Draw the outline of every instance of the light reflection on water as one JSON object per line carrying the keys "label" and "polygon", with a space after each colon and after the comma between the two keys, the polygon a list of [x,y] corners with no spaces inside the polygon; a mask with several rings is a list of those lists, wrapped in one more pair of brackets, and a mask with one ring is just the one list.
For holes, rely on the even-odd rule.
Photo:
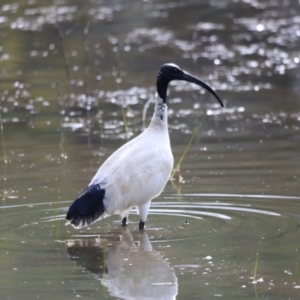
{"label": "light reflection on water", "polygon": [[[187,299],[220,297],[224,299],[297,298],[300,285],[298,239],[300,212],[299,186],[300,170],[299,157],[300,123],[299,94],[299,44],[300,30],[299,3],[288,1],[175,1],[114,2],[72,1],[64,0],[52,4],[32,1],[0,4],[0,110],[3,129],[1,133],[0,186],[3,201],[0,207],[0,274],[3,279],[0,283],[1,299],[42,298],[72,299],[76,297],[109,299],[126,298],[126,287],[146,284],[155,283],[156,293],[165,294],[167,298]],[[176,162],[179,158],[193,131],[205,115],[199,132],[172,183],[167,186],[163,195],[153,203],[145,234],[137,230],[137,217],[133,209],[128,230],[123,232],[115,215],[79,232],[63,226],[63,220],[68,205],[81,191],[107,156],[129,139],[141,132],[144,103],[154,98],[156,73],[161,64],[171,60],[213,86],[224,100],[226,108],[220,110],[205,91],[184,82],[171,83],[168,103],[170,136]],[[128,255],[138,268],[150,270],[143,283],[139,271],[130,272],[129,261],[123,261],[123,269],[113,263],[122,261],[122,255]],[[170,280],[152,282],[148,279],[153,276],[157,265]],[[146,125],[154,107],[151,103],[145,117]],[[152,246],[147,251],[139,248],[144,241]],[[73,248],[78,252],[78,257],[66,254]],[[111,259],[98,257],[98,253],[111,255]],[[84,50],[84,37],[88,42],[88,52]],[[84,36],[84,30],[89,22],[89,32]],[[255,264],[258,272],[254,279]]]}

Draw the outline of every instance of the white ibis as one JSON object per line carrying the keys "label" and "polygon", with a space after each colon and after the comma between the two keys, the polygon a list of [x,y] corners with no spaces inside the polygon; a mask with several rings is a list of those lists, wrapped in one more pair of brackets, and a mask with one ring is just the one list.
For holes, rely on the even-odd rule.
{"label": "white ibis", "polygon": [[184,80],[199,85],[207,90],[216,97],[223,108],[223,104],[220,98],[212,88],[198,78],[184,71],[174,64],[169,63],[163,65],[158,72],[156,83],[157,87],[157,98],[153,116],[148,128],[134,139],[126,143],[111,155],[101,166],[88,186],[80,196],[73,202],[68,211],[66,217],[66,225],[69,224],[78,229],[88,225],[107,216],[115,213],[119,213],[122,219],[122,226],[127,225],[127,220],[131,207],[137,206],[140,219],[139,225],[139,229],[144,229],[145,222],[149,211],[151,200],[161,194],[170,176],[173,166],[173,157],[170,145],[168,129],[168,112],[166,102],[168,83],[173,80]]}

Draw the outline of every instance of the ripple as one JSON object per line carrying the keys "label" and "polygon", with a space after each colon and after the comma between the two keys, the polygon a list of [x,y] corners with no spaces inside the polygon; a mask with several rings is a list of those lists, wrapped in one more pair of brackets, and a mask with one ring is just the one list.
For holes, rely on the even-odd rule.
{"label": "ripple", "polygon": [[[174,218],[183,220],[181,224],[187,223],[186,219],[196,220],[200,221],[193,224],[197,227],[205,222],[209,221],[213,222],[214,219],[231,223],[237,225],[245,219],[245,214],[249,215],[249,222],[263,222],[264,218],[258,221],[258,215],[269,217],[278,218],[284,222],[284,218],[291,215],[295,221],[300,218],[300,215],[293,213],[292,204],[286,203],[287,207],[291,207],[291,211],[281,209],[281,203],[277,200],[286,201],[291,201],[300,200],[300,197],[295,196],[273,195],[241,194],[200,193],[191,193],[189,194],[176,194],[166,197],[166,201],[159,202],[155,201],[152,202],[149,215],[150,221],[148,223],[164,228],[165,218],[170,223]],[[64,220],[68,207],[62,207],[53,215],[45,216],[36,221],[39,223],[52,223],[60,220]],[[118,215],[112,219],[108,220],[108,224],[119,224]],[[137,208],[132,208],[131,213],[132,219],[135,219],[134,215],[138,214]],[[90,227],[91,228],[101,228],[103,220]],[[215,201],[204,201],[208,198],[215,198]],[[20,205],[14,207],[26,207],[26,205]],[[219,226],[227,226],[223,223],[220,223]],[[224,201],[224,199],[232,199],[232,201]],[[8,206],[4,208],[12,208],[15,206]],[[130,221],[130,223],[136,223],[136,221]],[[40,202],[37,206],[43,205]],[[276,223],[275,218],[272,222]]]}
{"label": "ripple", "polygon": [[197,193],[193,194],[180,194],[183,196],[189,196],[208,197],[224,197],[251,198],[271,199],[292,199],[299,200],[300,198],[300,197],[296,196],[275,195],[267,195],[249,194],[231,194],[213,193]]}
{"label": "ripple", "polygon": [[[188,194],[176,194],[166,197],[166,201],[161,202],[153,201],[151,205],[150,216],[165,216],[189,218],[199,220],[203,220],[203,218],[216,218],[222,220],[230,221],[234,218],[239,219],[238,213],[245,213],[257,215],[264,215],[274,217],[281,217],[288,214],[293,214],[278,209],[277,206],[277,202],[272,202],[272,207],[275,209],[263,209],[256,207],[257,203],[253,201],[260,198],[262,206],[266,206],[270,200],[300,200],[300,197],[296,196],[272,195],[242,194],[199,193],[192,193]],[[64,220],[65,214],[69,206],[59,208],[59,211],[54,207],[52,202],[48,202],[46,203],[12,205],[5,205],[0,207],[0,210],[9,210],[29,209],[33,211],[39,207],[48,206],[52,207],[51,210],[55,211],[55,215],[49,215],[41,217],[37,219],[33,217],[30,223],[23,223],[20,227],[36,225],[40,223],[55,222],[59,220]],[[222,198],[239,199],[239,203],[233,202],[224,202]],[[211,202],[203,201],[199,202],[200,199],[204,199],[206,198],[217,198],[218,200]],[[133,215],[138,213],[137,209],[133,208],[130,213]],[[49,213],[49,208],[45,209],[38,209],[44,213]],[[73,201],[63,201],[59,204],[69,203]],[[293,213],[295,218],[299,218],[300,215]],[[183,199],[187,199],[191,199],[188,201],[183,201]],[[249,199],[247,202],[243,202],[247,199]],[[62,214],[58,212],[64,212]]]}
{"label": "ripple", "polygon": [[[294,210],[294,205],[300,198],[296,196],[274,195],[240,194],[212,193],[191,193],[187,194],[175,194],[165,197],[163,201],[152,201],[146,230],[158,236],[166,234],[176,240],[193,238],[196,234],[206,234],[215,231],[224,231],[229,232],[238,228],[243,224],[252,228],[254,232],[257,225],[264,224],[265,228],[279,227],[278,234],[287,233],[297,227],[300,217]],[[63,226],[65,215],[71,201],[62,201],[58,203],[49,202],[31,203],[1,206],[0,210],[5,212],[6,218],[0,223],[2,237],[13,234],[19,241],[25,240],[27,247],[31,247],[37,239],[46,242],[51,236],[55,237],[62,232],[70,234],[72,230],[68,227]],[[109,218],[102,220],[80,231],[78,237],[82,234],[86,237],[87,232],[91,237],[106,234],[106,231],[120,226],[119,216],[115,215]],[[136,228],[138,209],[132,208],[128,228]],[[178,233],[174,224],[180,228],[185,228],[184,232]],[[48,237],[44,236],[46,230]],[[214,201],[206,201],[211,198]],[[10,247],[14,248],[10,242]]]}
{"label": "ripple", "polygon": [[[180,205],[176,205],[162,202],[161,205],[165,207],[161,212],[161,210],[151,209],[151,212],[158,213],[168,214],[169,212],[173,213],[177,212],[180,213],[184,213],[189,212],[192,214],[202,214],[206,216],[211,216],[223,219],[231,220],[231,217],[222,214],[207,212],[197,212],[196,209],[224,210],[233,211],[245,212],[252,213],[263,214],[273,216],[280,216],[280,214],[269,211],[249,208],[237,207],[236,207],[229,203],[225,204],[215,205],[216,204],[212,203],[209,205],[203,205],[202,203],[198,203],[192,202],[193,203],[191,206],[191,202],[181,202]],[[164,209],[170,205],[172,207],[180,208],[184,207],[185,208],[192,208],[195,209],[191,212],[187,210],[176,210]],[[156,203],[151,207],[155,207]]]}
{"label": "ripple", "polygon": [[[118,285],[123,291],[130,282],[122,279],[124,272],[130,271],[130,279],[139,274],[140,267],[148,269],[151,277],[158,265],[163,266],[164,277],[148,282],[146,286],[154,288],[171,286],[167,293],[177,294],[177,275],[197,274],[204,280],[209,280],[213,275],[210,271],[228,272],[233,280],[237,276],[235,272],[230,271],[231,265],[230,261],[233,260],[234,266],[242,276],[251,272],[258,240],[262,240],[263,247],[270,243],[271,262],[274,243],[277,250],[283,247],[281,241],[289,242],[297,233],[300,214],[295,213],[294,203],[299,202],[300,196],[214,193],[187,193],[185,194],[170,194],[165,196],[162,201],[153,201],[148,219],[146,231],[140,232],[137,228],[138,219],[134,214],[138,211],[133,208],[129,224],[124,230],[116,216],[101,221],[79,231],[61,225],[67,209],[71,201],[62,201],[56,204],[52,202],[27,203],[12,205],[2,205],[0,209],[5,217],[1,218],[1,243],[8,253],[21,256],[24,261],[33,260],[37,251],[48,260],[49,247],[56,243],[62,248],[64,244],[71,261],[91,274],[107,288],[113,296]],[[253,277],[239,277],[239,281],[246,285],[253,282]],[[265,273],[264,281],[275,278],[267,274],[268,270],[262,269]],[[242,253],[242,258],[236,258],[237,253]],[[191,258],[187,253],[192,250]],[[13,267],[20,268],[16,263]],[[122,282],[122,288],[117,282]],[[229,254],[231,258],[224,258]]]}

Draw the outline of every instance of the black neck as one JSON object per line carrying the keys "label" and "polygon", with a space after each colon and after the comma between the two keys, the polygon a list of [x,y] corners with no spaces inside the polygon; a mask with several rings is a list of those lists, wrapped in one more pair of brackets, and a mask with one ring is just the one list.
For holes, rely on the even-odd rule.
{"label": "black neck", "polygon": [[164,78],[160,72],[159,72],[157,76],[157,80],[156,82],[157,88],[157,92],[159,96],[163,101],[163,103],[166,103],[167,91],[169,81]]}

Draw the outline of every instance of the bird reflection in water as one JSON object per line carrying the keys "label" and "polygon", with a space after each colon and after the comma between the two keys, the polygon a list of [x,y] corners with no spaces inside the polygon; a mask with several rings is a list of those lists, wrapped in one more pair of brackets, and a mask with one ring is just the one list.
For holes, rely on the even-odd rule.
{"label": "bird reflection in water", "polygon": [[66,243],[67,252],[70,256],[71,260],[76,262],[76,265],[84,268],[96,276],[107,289],[112,296],[124,299],[155,299],[157,300],[162,299],[166,300],[175,299],[178,291],[177,279],[174,270],[158,251],[153,250],[152,246],[146,233],[141,231],[136,242],[128,228],[122,228],[122,233],[118,242],[103,242],[100,238],[68,240]]}

